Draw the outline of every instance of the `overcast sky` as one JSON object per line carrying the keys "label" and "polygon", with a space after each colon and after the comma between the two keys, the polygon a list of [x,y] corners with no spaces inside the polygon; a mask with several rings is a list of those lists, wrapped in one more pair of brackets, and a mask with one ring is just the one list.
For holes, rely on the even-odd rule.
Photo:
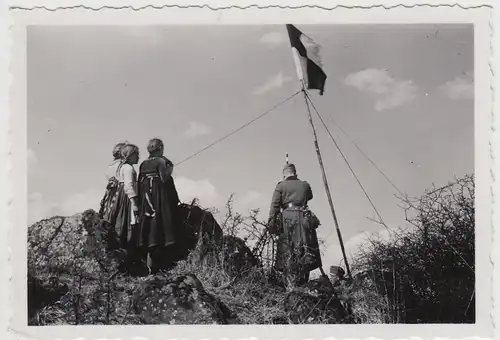
{"label": "overcast sky", "polygon": [[[141,159],[147,157],[146,144],[151,137],[164,139],[166,156],[176,163],[269,109],[299,89],[285,25],[275,26],[33,27],[28,28],[28,96],[29,222],[57,214],[73,214],[88,208],[97,208],[105,187],[104,172],[111,161],[111,150],[116,142],[127,140],[141,148]],[[337,122],[401,190],[411,195],[419,195],[433,184],[440,185],[474,170],[473,25],[368,25],[296,26],[301,30],[322,46],[324,69],[328,76],[324,97],[311,92],[315,104],[387,225],[393,228],[405,225],[403,212],[397,205],[396,192],[332,122]],[[340,250],[314,149],[303,98],[297,96],[270,114],[219,144],[178,166],[174,172],[179,193],[184,202],[198,195],[202,205],[222,208],[229,194],[234,192],[238,209],[261,208],[266,217],[275,185],[280,180],[286,152],[298,168],[299,177],[310,182],[315,196],[310,205],[322,222],[318,235],[326,241],[325,266],[339,262]],[[361,237],[381,231],[382,227],[368,220],[375,217],[375,213],[320,122],[315,119],[322,154],[341,230],[348,249],[353,249]]]}

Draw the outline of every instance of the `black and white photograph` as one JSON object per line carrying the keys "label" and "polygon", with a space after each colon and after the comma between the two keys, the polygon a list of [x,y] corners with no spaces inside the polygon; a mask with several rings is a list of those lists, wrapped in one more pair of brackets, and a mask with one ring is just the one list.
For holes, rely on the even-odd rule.
{"label": "black and white photograph", "polygon": [[[22,262],[26,275],[26,326],[257,325],[477,324],[479,287],[477,252],[491,227],[477,219],[478,197],[490,191],[481,176],[489,175],[488,165],[478,173],[478,139],[487,147],[487,118],[478,118],[478,98],[477,75],[477,46],[481,46],[474,24],[457,22],[312,24],[291,21],[260,24],[160,24],[30,25],[25,27],[26,229],[15,227],[24,234],[26,262]],[[486,202],[481,214],[492,212]]]}

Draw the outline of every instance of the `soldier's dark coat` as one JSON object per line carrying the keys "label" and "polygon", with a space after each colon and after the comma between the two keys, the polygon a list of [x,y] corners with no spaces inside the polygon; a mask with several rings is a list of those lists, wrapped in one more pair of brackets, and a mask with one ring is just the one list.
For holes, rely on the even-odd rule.
{"label": "soldier's dark coat", "polygon": [[280,210],[284,205],[288,205],[290,203],[295,204],[293,205],[303,206],[307,205],[307,202],[313,198],[313,194],[310,185],[305,181],[299,180],[296,176],[292,176],[278,183],[273,194],[270,211],[270,218],[274,217]]}
{"label": "soldier's dark coat", "polygon": [[316,232],[318,222],[315,216],[306,208],[308,201],[313,198],[311,187],[306,181],[299,180],[296,176],[292,176],[277,184],[273,196],[270,209],[269,220],[272,233],[279,235],[275,266],[277,270],[284,271],[290,271],[299,276],[305,276],[309,272],[321,266],[321,260]]}

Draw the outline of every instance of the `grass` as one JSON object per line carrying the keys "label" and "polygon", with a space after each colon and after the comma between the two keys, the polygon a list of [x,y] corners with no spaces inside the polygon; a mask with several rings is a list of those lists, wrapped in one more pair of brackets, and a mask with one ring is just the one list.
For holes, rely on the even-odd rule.
{"label": "grass", "polygon": [[[369,244],[358,251],[351,268],[355,274],[353,282],[341,281],[336,290],[339,299],[351,307],[352,313],[349,322],[364,324],[397,323],[469,323],[475,320],[474,225],[474,177],[467,175],[442,188],[433,188],[417,199],[401,198],[410,228],[397,230],[390,240],[371,239]],[[238,315],[239,322],[245,324],[265,324],[288,323],[292,315],[285,309],[287,293],[281,283],[282,277],[271,268],[276,239],[267,232],[265,223],[258,220],[258,210],[251,211],[249,217],[233,212],[231,196],[226,206],[228,211],[219,223],[226,238],[218,247],[207,247],[201,241],[185,260],[179,262],[167,275],[173,277],[192,273],[198,278],[207,292],[221,301]],[[80,291],[71,290],[57,302],[45,307],[36,316],[38,324],[59,324],[68,317],[64,304],[72,304],[80,294],[86,299],[85,303],[92,304],[91,292],[104,295],[100,287],[87,280],[87,296]],[[100,315],[88,315],[97,324],[139,324],[141,317],[132,313],[127,299],[115,312],[112,319],[107,319]],[[130,299],[139,284],[151,278],[137,278],[117,277],[113,293],[116,298]],[[320,323],[328,316],[329,310],[315,310],[315,306],[306,305],[304,301],[296,308],[306,308],[305,316],[314,315],[312,323]],[[244,249],[235,236],[241,236],[251,248]],[[248,257],[237,255],[250,252],[256,262],[246,263]],[[235,268],[234,258],[238,258],[244,264]]]}

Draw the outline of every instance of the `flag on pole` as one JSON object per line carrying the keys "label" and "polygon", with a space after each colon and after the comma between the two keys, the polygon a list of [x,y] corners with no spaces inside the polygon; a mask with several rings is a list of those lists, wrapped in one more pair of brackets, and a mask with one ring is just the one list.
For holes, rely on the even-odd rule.
{"label": "flag on pole", "polygon": [[316,43],[310,38],[304,34],[293,25],[289,24],[286,24],[287,29],[291,45],[293,55],[299,79],[307,89],[315,89],[320,91],[320,95],[323,95],[325,83],[327,77],[322,68],[322,63],[320,55],[321,46]]}

